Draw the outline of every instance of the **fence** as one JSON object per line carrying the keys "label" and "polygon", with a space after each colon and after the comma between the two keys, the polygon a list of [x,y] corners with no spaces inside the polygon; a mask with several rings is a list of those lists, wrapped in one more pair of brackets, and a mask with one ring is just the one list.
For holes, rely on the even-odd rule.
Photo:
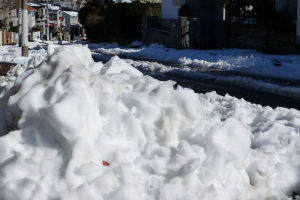
{"label": "fence", "polygon": [[276,10],[280,12],[286,13],[290,18],[295,19],[296,19],[297,13],[297,0],[276,0]]}
{"label": "fence", "polygon": [[178,19],[163,19],[156,17],[146,17],[144,21],[144,41],[146,44],[155,43],[159,43],[164,45],[168,47],[177,48],[201,48],[205,49],[214,48],[219,48],[221,45],[221,25],[219,21],[212,21],[208,22],[206,21],[202,21],[196,18],[190,18],[182,17]]}
{"label": "fence", "polygon": [[162,44],[168,47],[181,49],[182,48],[216,49],[219,48],[240,48],[253,49],[269,53],[299,53],[299,48],[296,44],[296,24],[252,24],[236,23],[221,21],[216,21],[210,22],[206,21],[202,21],[196,18],[163,19],[159,20],[158,18],[149,17],[145,19],[144,34],[144,41],[146,44],[157,43]]}
{"label": "fence", "polygon": [[18,42],[18,33],[10,32],[3,30],[5,31],[0,31],[0,46],[3,45],[8,45],[17,44]]}
{"label": "fence", "polygon": [[254,24],[232,23],[224,23],[224,31],[226,40],[225,43],[225,47],[236,48],[246,48],[253,49],[269,53],[297,53],[296,36],[296,24]]}

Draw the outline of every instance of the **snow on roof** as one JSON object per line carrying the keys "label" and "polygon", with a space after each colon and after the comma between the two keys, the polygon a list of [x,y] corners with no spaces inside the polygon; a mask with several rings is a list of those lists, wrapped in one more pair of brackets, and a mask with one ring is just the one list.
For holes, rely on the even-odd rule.
{"label": "snow on roof", "polygon": [[28,6],[35,7],[39,7],[39,5],[34,3],[27,3]]}
{"label": "snow on roof", "polygon": [[61,8],[58,6],[54,6],[50,5],[50,9],[53,10],[59,10]]}
{"label": "snow on roof", "polygon": [[78,12],[72,11],[63,11],[63,13],[67,13],[65,14],[76,17],[78,16]]}

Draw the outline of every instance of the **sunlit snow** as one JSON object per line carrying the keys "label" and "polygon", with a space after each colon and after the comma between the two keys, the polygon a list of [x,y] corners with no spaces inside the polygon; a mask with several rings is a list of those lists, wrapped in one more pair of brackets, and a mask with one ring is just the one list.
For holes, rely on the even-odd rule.
{"label": "sunlit snow", "polygon": [[[16,66],[19,71],[1,79],[0,118],[1,135],[0,140],[0,199],[13,200],[71,199],[108,200],[176,200],[221,199],[219,200],[286,199],[292,198],[294,193],[300,193],[300,111],[293,109],[263,107],[229,96],[220,96],[213,92],[205,94],[197,94],[189,89],[178,87],[171,81],[163,82],[144,75],[119,57],[113,57],[108,63],[94,62],[87,46],[77,45],[59,47],[54,45],[49,45],[48,52],[42,49],[35,51],[27,61]],[[4,51],[5,47],[0,47],[0,52]],[[10,47],[16,51],[17,47]]]}

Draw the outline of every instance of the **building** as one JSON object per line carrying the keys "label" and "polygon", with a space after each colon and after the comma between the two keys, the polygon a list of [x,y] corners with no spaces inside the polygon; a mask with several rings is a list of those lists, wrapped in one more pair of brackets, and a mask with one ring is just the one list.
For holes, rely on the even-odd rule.
{"label": "building", "polygon": [[49,29],[50,33],[54,34],[55,33],[60,32],[61,28],[62,30],[64,26],[64,18],[62,16],[62,11],[61,7],[57,6],[54,6],[50,5],[48,10],[49,16]]}
{"label": "building", "polygon": [[3,23],[3,28],[8,30],[14,27],[18,26],[18,13],[17,9],[5,9],[7,10],[3,10],[0,14],[0,19]]}
{"label": "building", "polygon": [[173,18],[177,19],[179,17],[178,13],[181,6],[185,4],[185,0],[162,0],[161,11],[162,12],[161,14],[162,18],[169,19],[169,18]]}
{"label": "building", "polygon": [[[42,4],[44,3],[40,4],[38,9],[37,10],[36,21],[37,27],[38,25],[41,29],[41,33],[45,39],[47,32],[47,27],[49,27],[49,32],[51,36],[56,36],[56,34],[62,30],[65,24],[64,19],[62,15],[62,11],[61,7],[57,6],[53,6],[49,4]],[[48,9],[49,20],[49,24],[47,24],[47,11]]]}
{"label": "building", "polygon": [[222,18],[223,7],[222,6],[219,2],[218,0],[166,0],[162,0],[161,14],[162,18],[171,18],[175,19],[179,17],[179,10],[184,4],[189,10],[189,14],[191,17],[198,18],[202,20],[207,20],[209,21],[214,20],[218,20]]}
{"label": "building", "polygon": [[29,30],[36,26],[36,17],[37,9],[33,7],[29,6],[27,7],[28,11],[28,28]]}
{"label": "building", "polygon": [[[221,33],[221,22],[223,18],[222,11],[223,13],[223,6],[221,5],[219,0],[162,0],[161,7],[161,18],[153,17],[147,17],[144,27],[145,27],[144,34],[144,40],[146,44],[155,43],[160,43],[173,48],[202,48],[206,49],[211,48],[219,48],[221,45],[220,31]],[[182,17],[179,16],[179,11],[181,11]]]}
{"label": "building", "polygon": [[69,11],[69,9],[73,11],[79,11],[79,9],[83,7],[83,6],[86,1],[84,0],[56,0],[54,4],[57,5],[61,6],[64,9],[68,9]]}
{"label": "building", "polygon": [[[19,14],[17,9],[13,8],[15,9],[11,9],[1,14],[0,15],[0,20],[3,20],[5,24],[5,28],[8,30],[9,30],[15,27],[15,28],[18,27],[19,18]],[[36,26],[36,14],[37,10],[33,7],[29,6],[27,7],[28,11],[28,20],[29,30],[35,26]]]}
{"label": "building", "polygon": [[64,19],[65,22],[64,31],[69,33],[72,40],[74,37],[79,36],[81,35],[82,29],[81,25],[78,20],[78,12],[72,11],[63,11],[62,15]]}

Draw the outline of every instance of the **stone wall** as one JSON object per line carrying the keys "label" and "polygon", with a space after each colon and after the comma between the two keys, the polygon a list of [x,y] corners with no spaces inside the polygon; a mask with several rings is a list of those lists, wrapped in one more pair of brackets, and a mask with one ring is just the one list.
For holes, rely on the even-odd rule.
{"label": "stone wall", "polygon": [[278,54],[287,53],[300,53],[296,44],[296,24],[249,24],[227,23],[229,24],[224,24],[224,28],[226,36],[224,41],[225,47],[232,48],[240,48],[253,49],[264,52],[269,53],[280,53]]}

